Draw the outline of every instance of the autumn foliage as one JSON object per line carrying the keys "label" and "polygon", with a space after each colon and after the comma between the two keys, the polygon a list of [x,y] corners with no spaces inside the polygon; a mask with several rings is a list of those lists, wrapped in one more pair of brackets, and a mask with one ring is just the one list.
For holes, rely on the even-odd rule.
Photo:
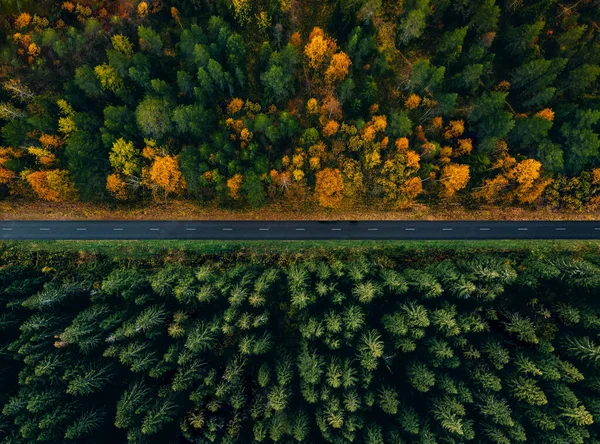
{"label": "autumn foliage", "polygon": [[165,201],[169,195],[176,194],[174,195],[181,194],[185,189],[185,181],[179,168],[179,163],[178,156],[167,156],[157,156],[151,166],[149,172],[149,176],[151,187],[156,188],[156,192],[163,196]]}
{"label": "autumn foliage", "polygon": [[352,63],[349,57],[343,52],[340,52],[333,55],[330,64],[327,69],[325,73],[326,80],[330,82],[337,81],[342,81],[348,74],[351,63]]}
{"label": "autumn foliage", "polygon": [[106,187],[107,191],[108,191],[114,195],[116,199],[121,200],[126,200],[129,198],[126,181],[118,174],[112,173],[107,178]]}
{"label": "autumn foliage", "polygon": [[227,108],[227,113],[230,114],[234,114],[238,112],[242,109],[244,105],[244,101],[242,99],[238,98],[234,98],[228,103]]}
{"label": "autumn foliage", "polygon": [[241,187],[243,180],[243,176],[240,174],[236,174],[227,180],[227,185],[229,197],[234,200],[239,200]]}
{"label": "autumn foliage", "polygon": [[466,187],[469,180],[469,165],[452,164],[445,165],[442,169],[440,180],[443,186],[442,190],[440,193],[441,197],[446,198],[450,198],[454,196],[456,192]]}
{"label": "autumn foliage", "polygon": [[320,205],[327,208],[334,208],[340,205],[343,196],[344,184],[342,175],[339,169],[326,168],[316,173],[315,198]]}
{"label": "autumn foliage", "polygon": [[594,179],[600,151],[600,111],[596,105],[600,78],[600,61],[596,58],[599,34],[589,1],[532,6],[522,1],[451,2],[354,0],[309,2],[281,0],[268,3],[248,0],[211,0],[201,12],[196,3],[134,0],[38,1],[2,1],[0,26],[4,40],[0,65],[0,147],[0,199],[28,198],[52,201],[79,198],[86,202],[163,200],[173,197],[237,208],[282,205],[299,210],[309,204],[333,207],[369,205],[384,209],[423,204],[513,205],[595,211],[600,207],[600,183]]}
{"label": "autumn foliage", "polygon": [[422,100],[421,97],[416,94],[411,94],[406,100],[403,105],[409,109],[415,109],[420,105]]}
{"label": "autumn foliage", "polygon": [[[309,37],[309,40],[304,49],[304,54],[308,57],[309,66],[314,69],[319,69],[325,60],[326,56],[331,55],[336,50],[337,46],[334,40],[326,36],[322,29],[316,26],[312,31]],[[343,66],[346,62],[341,56],[338,65]]]}
{"label": "autumn foliage", "polygon": [[62,170],[50,170],[48,171],[40,171],[32,172],[26,175],[26,179],[34,192],[40,199],[53,202],[58,202],[77,199],[77,193],[75,188],[69,177],[68,171]]}
{"label": "autumn foliage", "polygon": [[498,161],[500,171],[498,175],[490,179],[486,179],[481,189],[477,190],[475,195],[490,203],[501,202],[511,202],[516,201],[520,203],[533,203],[540,197],[545,189],[553,180],[541,176],[541,163],[533,159],[528,159],[518,162],[513,158],[508,155]]}

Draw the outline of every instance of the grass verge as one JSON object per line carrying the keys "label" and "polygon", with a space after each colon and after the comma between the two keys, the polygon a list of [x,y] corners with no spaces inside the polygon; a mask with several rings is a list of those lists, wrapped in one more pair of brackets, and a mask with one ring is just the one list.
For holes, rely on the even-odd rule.
{"label": "grass verge", "polygon": [[282,254],[343,255],[350,253],[379,254],[394,256],[407,254],[428,256],[437,252],[450,251],[454,254],[462,255],[524,251],[535,254],[546,255],[563,252],[588,254],[600,254],[600,241],[562,240],[529,240],[517,241],[513,240],[455,241],[371,241],[367,240],[313,241],[225,241],[141,240],[139,241],[0,241],[0,250],[1,256],[41,252],[51,253],[76,252],[91,254],[102,254],[118,259],[141,259],[156,255],[163,256],[179,252],[191,255],[278,255]]}

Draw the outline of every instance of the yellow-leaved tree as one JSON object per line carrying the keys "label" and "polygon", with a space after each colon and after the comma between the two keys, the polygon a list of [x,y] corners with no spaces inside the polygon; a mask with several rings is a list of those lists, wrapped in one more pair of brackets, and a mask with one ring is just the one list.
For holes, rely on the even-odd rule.
{"label": "yellow-leaved tree", "polygon": [[304,54],[307,56],[310,67],[317,70],[321,67],[327,56],[333,53],[338,48],[334,40],[326,36],[323,30],[318,27],[314,27],[309,37],[309,40],[304,49]]}
{"label": "yellow-leaved tree", "polygon": [[114,142],[109,155],[109,161],[113,171],[107,178],[106,189],[119,200],[126,200],[130,197],[129,190],[138,187],[141,183],[140,173],[141,175],[140,155],[138,151],[134,146],[132,142],[127,142],[125,139],[121,138]]}
{"label": "yellow-leaved tree", "polygon": [[513,193],[519,203],[532,203],[540,197],[547,185],[551,184],[551,179],[542,178],[541,175],[542,166],[540,162],[534,159],[527,159],[518,163],[506,173],[507,179],[516,182],[516,186]]}
{"label": "yellow-leaved tree", "polygon": [[343,52],[338,52],[332,56],[330,63],[325,73],[325,77],[328,82],[342,81],[348,75],[350,66],[351,66],[351,61],[348,55]]}
{"label": "yellow-leaved tree", "polygon": [[392,157],[385,161],[382,168],[379,176],[376,181],[383,189],[385,201],[394,206],[400,208],[410,205],[415,198],[422,192],[422,181],[416,174],[420,168],[419,155],[413,151],[408,151],[404,153],[400,151],[395,153]]}
{"label": "yellow-leaved tree", "polygon": [[531,204],[539,198],[552,180],[542,176],[542,166],[540,162],[534,159],[528,159],[518,162],[512,157],[505,153],[497,161],[494,165],[495,168],[500,170],[497,176],[485,180],[480,188],[475,191],[474,196],[490,203],[503,202],[511,203],[515,200],[520,203],[526,203]]}
{"label": "yellow-leaved tree", "polygon": [[444,166],[442,169],[440,180],[442,187],[440,191],[440,197],[445,198],[452,198],[456,193],[458,191],[465,188],[470,178],[468,165],[451,163]]}

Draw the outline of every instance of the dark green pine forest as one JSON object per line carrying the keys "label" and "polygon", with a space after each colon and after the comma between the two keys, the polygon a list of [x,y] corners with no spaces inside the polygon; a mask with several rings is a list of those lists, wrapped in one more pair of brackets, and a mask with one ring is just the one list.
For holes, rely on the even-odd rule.
{"label": "dark green pine forest", "polygon": [[237,208],[280,204],[348,208],[361,204],[382,208],[405,208],[417,204],[506,205],[594,212],[600,203],[600,83],[600,3],[596,0],[123,0],[3,0],[0,9],[0,198],[7,200],[81,201],[116,204],[176,198]]}
{"label": "dark green pine forest", "polygon": [[399,251],[395,253],[266,254],[251,250],[220,255],[189,255],[176,251],[146,259],[113,259],[103,254],[47,251],[27,252],[11,249],[0,257],[0,379],[0,434],[3,443],[272,443],[498,443],[599,443],[600,403],[600,264],[596,248],[584,253],[561,251],[546,254],[525,249],[493,254],[480,250]]}

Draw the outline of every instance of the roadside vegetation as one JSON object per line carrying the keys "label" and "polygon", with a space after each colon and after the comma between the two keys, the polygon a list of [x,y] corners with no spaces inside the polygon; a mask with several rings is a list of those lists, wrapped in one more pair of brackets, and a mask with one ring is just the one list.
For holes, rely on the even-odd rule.
{"label": "roadside vegetation", "polygon": [[230,209],[265,208],[284,205],[300,213],[305,207],[405,209],[417,204],[434,206],[457,204],[470,210],[489,205],[594,212],[600,203],[599,122],[600,33],[598,1],[415,0],[399,1],[363,0],[236,0],[120,1],[6,0],[0,6],[0,198],[10,202],[81,202],[113,205],[117,210],[133,203],[164,202],[174,198]]}
{"label": "roadside vegetation", "polygon": [[4,243],[0,250],[0,366],[2,373],[0,436],[5,443],[207,442],[362,442],[371,444],[420,442],[553,443],[597,443],[600,418],[600,306],[598,300],[600,266],[597,243],[526,243],[507,246],[454,244],[421,249],[421,244],[349,244],[333,249],[299,249],[250,247],[248,243],[231,243],[231,250],[216,252],[174,243],[153,255],[113,254],[108,250],[83,248],[97,243]]}
{"label": "roadside vegetation", "polygon": [[398,260],[422,261],[424,265],[432,257],[444,257],[450,253],[456,258],[466,258],[479,255],[510,254],[510,258],[522,258],[528,255],[542,259],[557,255],[570,254],[580,257],[592,257],[600,254],[600,241],[586,240],[480,240],[422,241],[331,240],[283,241],[208,241],[163,240],[57,241],[0,241],[0,258],[9,263],[35,264],[39,260],[55,260],[57,264],[77,263],[83,257],[102,255],[117,261],[124,261],[128,259],[143,260],[154,266],[172,261],[177,262],[194,263],[212,255],[228,260],[243,259],[265,264],[274,261],[286,262],[294,258],[321,257],[342,259],[348,255],[393,256]]}

